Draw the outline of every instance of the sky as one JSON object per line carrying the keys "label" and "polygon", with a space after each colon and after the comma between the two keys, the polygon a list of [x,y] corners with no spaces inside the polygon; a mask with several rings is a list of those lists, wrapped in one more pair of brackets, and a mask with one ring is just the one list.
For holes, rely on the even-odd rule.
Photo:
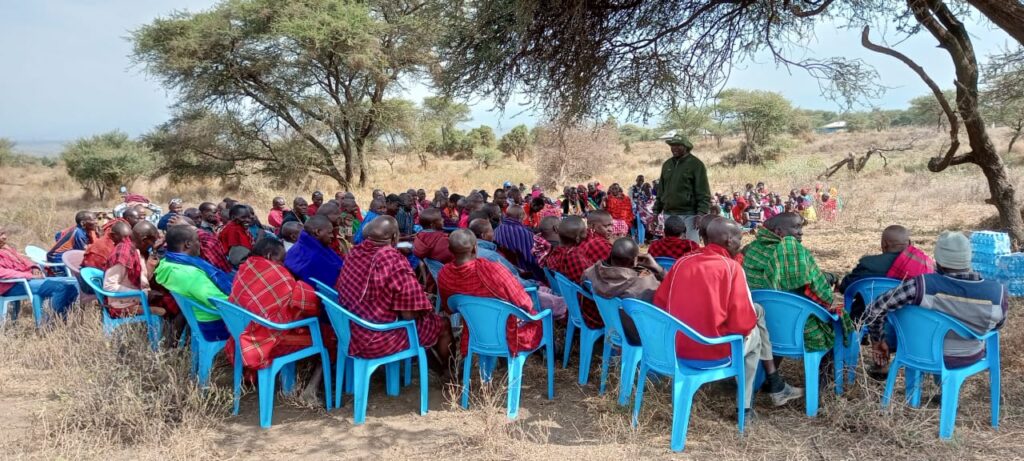
{"label": "sky", "polygon": [[[33,145],[58,146],[67,140],[117,129],[136,137],[168,119],[174,96],[130,62],[130,31],[176,10],[198,11],[214,5],[216,0],[0,0],[0,63],[0,137],[12,138],[28,151]],[[903,108],[911,98],[927,93],[927,89],[916,75],[896,60],[861,48],[858,30],[845,30],[826,23],[816,30],[817,38],[804,45],[806,50],[793,53],[791,58],[840,56],[863,59],[877,69],[889,91],[873,104],[882,108]],[[838,110],[837,105],[822,98],[816,81],[799,70],[780,69],[765,55],[738,65],[732,73],[727,87],[770,90],[780,92],[800,108]],[[935,47],[934,40],[921,34],[900,44],[897,48],[917,60],[943,88],[952,87],[953,69],[945,53]],[[489,124],[502,134],[519,123],[534,124],[536,115],[511,102],[504,112],[493,110],[493,102],[484,98],[471,102],[473,120],[465,126]],[[980,60],[1014,43],[1002,31],[985,22],[967,22]],[[418,101],[431,92],[425,85],[410,85],[406,97]],[[874,31],[873,40],[880,41],[885,31]]]}

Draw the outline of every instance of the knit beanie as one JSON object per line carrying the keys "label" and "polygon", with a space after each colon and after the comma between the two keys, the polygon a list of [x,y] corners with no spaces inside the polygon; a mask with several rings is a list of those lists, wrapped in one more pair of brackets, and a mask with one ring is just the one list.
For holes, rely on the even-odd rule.
{"label": "knit beanie", "polygon": [[968,239],[962,232],[946,231],[939,236],[936,242],[935,249],[935,260],[938,265],[944,268],[959,270],[967,270],[971,269],[972,250]]}

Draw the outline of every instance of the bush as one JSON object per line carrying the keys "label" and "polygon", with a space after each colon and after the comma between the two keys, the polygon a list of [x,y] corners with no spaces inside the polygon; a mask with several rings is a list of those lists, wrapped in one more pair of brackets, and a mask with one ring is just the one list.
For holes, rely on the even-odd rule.
{"label": "bush", "polygon": [[141,144],[130,139],[125,133],[114,131],[87,138],[79,139],[65,149],[61,156],[69,175],[85,189],[87,195],[95,194],[101,200],[105,199],[107,194],[121,185],[129,185],[142,176],[148,175],[153,169],[154,163],[152,152]]}
{"label": "bush", "polygon": [[618,131],[610,125],[590,125],[588,126],[564,127],[560,128],[548,126],[535,130],[538,135],[537,142],[537,163],[536,167],[538,179],[541,186],[548,189],[555,189],[560,184],[587,180],[601,173],[606,166],[614,162],[618,149]]}
{"label": "bush", "polygon": [[507,155],[512,155],[518,162],[522,162],[530,151],[532,142],[529,130],[525,125],[518,125],[502,137],[497,148]]}
{"label": "bush", "polygon": [[473,149],[473,159],[477,162],[477,166],[487,169],[502,158],[502,152],[492,147],[477,147]]}

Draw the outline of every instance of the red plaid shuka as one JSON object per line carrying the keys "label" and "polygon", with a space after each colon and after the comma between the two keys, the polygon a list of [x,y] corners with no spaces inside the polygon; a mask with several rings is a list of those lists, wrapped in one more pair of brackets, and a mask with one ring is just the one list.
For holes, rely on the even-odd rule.
{"label": "red plaid shuka", "polygon": [[200,243],[200,257],[223,271],[229,273],[233,272],[233,268],[227,260],[226,251],[217,236],[211,232],[203,229],[197,229]]}
{"label": "red plaid shuka", "polygon": [[[313,288],[301,281],[296,281],[290,273],[282,264],[257,256],[251,256],[240,266],[229,297],[230,301],[259,316],[276,323],[288,323],[304,318],[316,316],[319,312],[319,301]],[[240,337],[243,367],[254,369],[262,369],[270,365],[273,359],[311,345],[311,336],[307,328],[284,331],[270,329],[251,322]],[[229,339],[225,349],[228,359],[234,361],[234,341]]]}
{"label": "red plaid shuka", "polygon": [[102,227],[100,233],[100,237],[109,236],[112,229],[117,223],[122,222],[128,224],[127,220],[123,218],[116,218],[106,222]]}
{"label": "red plaid shuka", "polygon": [[116,245],[110,237],[109,232],[105,235],[97,240],[87,248],[83,256],[82,267],[90,267],[99,269],[104,271],[109,267],[108,263],[114,252]]}
{"label": "red plaid shuka", "polygon": [[631,201],[627,196],[620,197],[608,196],[606,200],[606,209],[614,220],[626,221],[627,225],[631,226],[634,220],[633,210]]}
{"label": "red plaid shuka", "polygon": [[[576,283],[581,284],[584,271],[595,263],[584,257],[581,246],[568,247],[560,246],[551,251],[544,260],[543,266],[555,271],[561,273]],[[580,306],[582,315],[587,326],[591,328],[601,328],[604,324],[596,305],[588,299],[580,296]]]}
{"label": "red plaid shuka", "polygon": [[253,243],[252,237],[248,230],[235,221],[231,221],[219,231],[218,237],[223,247],[228,250],[236,246],[241,246],[251,250]]}
{"label": "red plaid shuka", "polygon": [[678,259],[683,256],[701,249],[700,245],[688,239],[684,239],[679,237],[666,236],[651,243],[648,249],[648,254],[653,257],[669,257]]}
{"label": "red plaid shuka", "polygon": [[910,244],[894,261],[886,275],[887,277],[902,280],[910,279],[918,276],[935,272],[935,263],[927,254]]}
{"label": "red plaid shuka", "polygon": [[[38,268],[31,260],[17,252],[15,248],[10,245],[5,245],[0,248],[0,279],[8,279],[21,278],[30,279],[34,277],[32,271]],[[7,283],[0,283],[0,295],[5,293],[15,284]]]}
{"label": "red plaid shuka", "polygon": [[534,243],[531,252],[535,260],[539,265],[543,265],[544,260],[552,250],[552,244],[539,234],[535,234],[533,238]]}
{"label": "red plaid shuka", "polygon": [[[445,264],[438,276],[438,284],[443,306],[447,306],[448,298],[455,295],[466,295],[489,298],[495,298],[515,305],[529,314],[536,314],[530,297],[520,283],[501,264],[478,258],[459,266],[454,263]],[[506,326],[506,335],[510,353],[514,354],[520,351],[536,348],[542,339],[543,329],[541,322],[522,322],[517,318],[509,316]],[[469,340],[468,325],[461,337],[461,352],[463,356],[467,355]]]}
{"label": "red plaid shuka", "polygon": [[600,261],[606,260],[610,256],[612,245],[608,239],[589,231],[588,236],[579,246],[580,251],[587,264],[588,267]]}
{"label": "red plaid shuka", "polygon": [[[433,311],[433,306],[426,296],[405,256],[389,245],[366,240],[353,248],[348,254],[335,286],[339,294],[339,301],[342,306],[361,318],[374,323],[390,323],[400,319],[400,312],[424,313],[415,320],[420,346],[430,347],[435,344],[441,332],[443,319]],[[409,345],[405,329],[374,332],[352,324],[351,329],[352,336],[348,354],[364,358],[375,358],[388,355],[407,349]]]}
{"label": "red plaid shuka", "polygon": [[114,247],[114,251],[107,263],[107,269],[118,265],[125,266],[126,276],[130,284],[136,287],[142,286],[141,282],[142,266],[141,256],[130,238],[126,238]]}

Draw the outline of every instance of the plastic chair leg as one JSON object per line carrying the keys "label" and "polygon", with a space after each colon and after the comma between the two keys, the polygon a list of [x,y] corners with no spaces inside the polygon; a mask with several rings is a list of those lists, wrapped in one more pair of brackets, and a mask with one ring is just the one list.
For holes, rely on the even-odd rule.
{"label": "plastic chair leg", "polygon": [[236,351],[233,378],[233,415],[239,415],[239,408],[241,389],[241,381],[243,376],[243,372],[241,360],[238,358],[242,355],[237,352],[238,348]]}
{"label": "plastic chair leg", "polygon": [[[608,375],[609,363],[611,356],[611,350],[612,346],[611,341],[606,340],[603,342],[602,355],[601,374],[599,388],[599,395],[604,395]],[[622,361],[622,357],[620,355],[620,362]]]}
{"label": "plastic chair leg", "polygon": [[208,383],[214,358],[215,350],[202,350],[193,354],[196,364],[197,369],[196,374],[197,381],[200,387],[205,389],[208,385]]}
{"label": "plastic chair leg", "polygon": [[673,383],[673,418],[671,438],[671,449],[676,452],[682,451],[685,445],[686,438],[691,410],[693,394],[696,389],[689,380],[683,379],[675,379]]}
{"label": "plastic chair leg", "polygon": [[620,387],[618,403],[621,407],[627,405],[629,396],[632,391],[638,364],[641,358],[641,349],[636,347],[623,346],[622,356],[621,358]]}
{"label": "plastic chair leg", "polygon": [[918,371],[908,367],[905,370],[906,397],[912,407],[917,408],[920,406],[921,385],[921,373]]}
{"label": "plastic chair leg", "polygon": [[591,363],[593,355],[593,348],[596,341],[599,336],[592,336],[588,337],[587,332],[581,330],[580,339],[580,355],[579,384],[584,385],[588,384]]}
{"label": "plastic chair leg", "polygon": [[417,358],[418,358],[419,379],[420,391],[420,415],[424,415],[428,412],[429,400],[429,393],[428,370],[427,361],[424,348],[420,348]]}
{"label": "plastic chair leg", "polygon": [[889,404],[894,390],[895,381],[900,367],[896,361],[893,361],[889,367],[885,390],[882,396],[881,404],[882,408],[886,408]]}
{"label": "plastic chair leg", "polygon": [[403,380],[403,387],[411,386],[412,374],[412,357],[405,359],[404,373]]}
{"label": "plastic chair leg", "polygon": [[491,382],[493,376],[493,372],[497,364],[497,358],[492,356],[478,355],[478,364],[480,371],[481,381],[487,383]]}
{"label": "plastic chair leg", "polygon": [[955,421],[958,408],[959,395],[961,386],[966,376],[952,376],[948,375],[943,378],[940,414],[940,424],[939,435],[940,439],[951,439],[955,426]]}
{"label": "plastic chair leg", "polygon": [[332,393],[332,379],[330,367],[331,367],[330,357],[326,349],[321,346],[321,350],[320,355],[323,381],[324,387],[325,408],[328,412],[332,407],[333,401],[331,393]]}
{"label": "plastic chair leg", "polygon": [[571,319],[567,323],[565,341],[563,347],[564,347],[562,368],[564,369],[567,368],[568,363],[571,352],[572,344],[575,331],[576,328]]}
{"label": "plastic chair leg", "polygon": [[400,389],[400,377],[399,375],[402,363],[398,362],[392,362],[385,365],[386,389],[388,396],[398,396]]}
{"label": "plastic chair leg", "polygon": [[991,359],[992,355],[989,356],[991,360],[995,360],[995,363],[990,362],[989,376],[990,381],[991,415],[991,424],[993,428],[998,428],[999,424],[1001,385],[1001,374],[1000,365],[998,361],[1000,355],[994,354],[995,359]]}
{"label": "plastic chair leg", "polygon": [[273,366],[264,369],[258,370],[258,388],[260,423],[261,428],[270,428],[272,421],[275,386],[275,377],[273,373]]}
{"label": "plastic chair leg", "polygon": [[823,354],[819,354],[809,355],[805,354],[804,358],[805,378],[805,394],[806,414],[810,417],[816,417],[818,409],[819,376],[820,362]]}
{"label": "plastic chair leg", "polygon": [[554,356],[553,340],[549,340],[548,344],[545,346],[545,350],[547,366],[547,373],[548,399],[552,400],[554,396],[555,357]]}
{"label": "plastic chair leg", "polygon": [[508,372],[508,402],[507,417],[513,420],[517,418],[520,401],[521,387],[523,375],[523,366],[526,358],[526,354],[517,354],[513,357],[509,357],[508,362],[509,369]]}
{"label": "plastic chair leg", "polygon": [[364,424],[365,420],[369,387],[369,379],[372,372],[369,368],[366,360],[353,360],[354,368],[353,384],[354,390],[354,424],[359,425]]}
{"label": "plastic chair leg", "polygon": [[344,386],[347,377],[351,381],[351,376],[346,376],[346,369],[351,367],[349,358],[339,352],[338,351],[335,374],[334,404],[333,408],[341,408],[343,402]]}
{"label": "plastic chair leg", "polygon": [[635,427],[638,425],[638,416],[642,403],[643,395],[647,374],[649,370],[646,366],[641,365],[640,371],[641,373],[638,379],[636,394],[634,398],[634,405],[632,417],[632,426]]}
{"label": "plastic chair leg", "polygon": [[294,361],[283,366],[280,370],[279,374],[280,376],[282,392],[289,394],[293,392],[294,390],[296,379],[296,364]]}
{"label": "plastic chair leg", "polygon": [[471,375],[473,354],[471,350],[468,351],[466,356],[463,360],[463,387],[461,399],[461,404],[464,409],[468,408],[469,404],[469,394],[471,386],[472,377]]}
{"label": "plastic chair leg", "polygon": [[846,350],[842,343],[843,343],[841,328],[835,338],[835,346],[832,351],[833,361],[833,370],[835,385],[835,391],[837,395],[842,395],[844,390],[843,388],[844,382]]}

